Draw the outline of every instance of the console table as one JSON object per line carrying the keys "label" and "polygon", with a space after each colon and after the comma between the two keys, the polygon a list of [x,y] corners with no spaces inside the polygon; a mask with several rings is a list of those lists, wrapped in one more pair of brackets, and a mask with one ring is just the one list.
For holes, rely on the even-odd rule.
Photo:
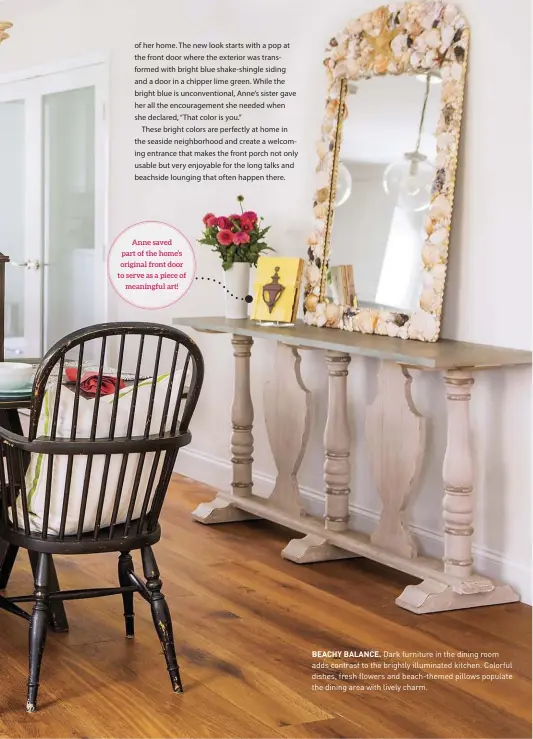
{"label": "console table", "polygon": [[[474,519],[473,494],[473,464],[470,440],[469,405],[475,372],[487,368],[531,364],[531,352],[445,340],[427,343],[313,327],[300,322],[293,327],[267,327],[248,320],[231,320],[220,317],[178,318],[172,323],[208,333],[231,334],[235,360],[235,380],[232,419],[231,449],[233,473],[232,491],[220,491],[212,502],[200,504],[192,515],[199,523],[211,524],[258,518],[268,519],[305,535],[290,541],[281,555],[297,564],[363,556],[422,579],[419,584],[407,586],[395,603],[417,614],[512,602],[520,599],[512,587],[480,576],[473,571],[472,539]],[[409,527],[408,506],[413,497],[425,452],[426,421],[416,409],[411,395],[412,369],[442,373],[448,412],[447,446],[443,466],[443,501],[444,558],[440,560],[419,556]],[[370,537],[349,527],[350,463],[351,442],[347,408],[347,375],[353,355],[380,359],[377,396],[366,412],[366,444],[382,506],[379,522]],[[324,435],[324,471],[325,515],[322,520],[307,514],[301,507],[297,476],[308,440],[311,421],[311,397],[300,375],[300,348],[324,350],[329,385],[328,412]],[[253,408],[250,389],[250,357],[254,338],[276,341],[276,371],[265,387],[265,418],[270,443],[278,473],[274,489],[268,500],[253,495]]]}

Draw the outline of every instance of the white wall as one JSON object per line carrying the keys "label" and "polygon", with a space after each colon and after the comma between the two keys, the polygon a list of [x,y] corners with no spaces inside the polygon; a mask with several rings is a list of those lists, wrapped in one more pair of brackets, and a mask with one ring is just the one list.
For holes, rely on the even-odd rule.
{"label": "white wall", "polygon": [[[131,184],[132,93],[132,46],[135,41],[271,40],[292,42],[287,83],[300,94],[288,125],[299,140],[300,156],[293,179],[273,185],[257,183],[242,190],[248,205],[260,211],[272,226],[271,244],[282,253],[305,255],[305,239],[309,229],[315,153],[323,101],[323,50],[329,38],[350,18],[373,7],[367,0],[273,0],[200,2],[153,0],[148,6],[141,0],[8,0],[0,5],[0,15],[15,22],[10,40],[0,47],[0,73],[101,50],[110,52],[111,133],[110,236],[139,219],[159,219],[176,224],[192,241],[199,235],[202,216],[207,209],[223,213],[234,206],[235,188],[208,183],[200,189],[182,184]],[[529,349],[531,330],[530,284],[531,260],[530,116],[529,85],[530,8],[528,0],[513,0],[513,33],[501,33],[510,4],[499,0],[465,0],[460,4],[471,24],[473,39],[443,335],[447,338]],[[512,582],[529,601],[530,519],[529,489],[530,372],[525,368],[480,373],[473,399],[477,490],[476,561],[479,571]],[[193,476],[223,485],[228,481],[227,452],[232,379],[232,360],[228,337],[198,337],[207,364],[207,382],[193,428],[194,442],[181,467]],[[426,551],[441,552],[441,495],[440,465],[444,449],[444,405],[442,385],[436,376],[416,377],[414,392],[420,410],[431,419],[431,459],[412,515]],[[354,518],[361,528],[371,526],[379,509],[362,440],[363,414],[375,386],[375,363],[354,358],[350,382],[350,409],[355,438],[353,489]],[[313,433],[300,477],[302,485],[320,502],[322,457],[321,442],[325,414],[326,382],[322,355],[305,351],[302,375],[315,396]],[[253,355],[254,391],[257,418],[255,464],[259,488],[271,485],[274,468],[262,420],[262,383],[272,369],[272,352],[258,342]],[[168,322],[174,315],[223,313],[223,297],[215,289],[197,284],[181,303],[157,317]],[[198,274],[219,275],[216,257],[198,247]],[[110,318],[146,318],[146,314],[115,300]]]}

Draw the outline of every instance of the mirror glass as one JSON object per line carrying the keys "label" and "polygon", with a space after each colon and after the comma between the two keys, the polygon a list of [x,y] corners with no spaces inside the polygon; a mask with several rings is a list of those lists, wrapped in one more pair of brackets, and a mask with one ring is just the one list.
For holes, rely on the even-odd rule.
{"label": "mirror glass", "polygon": [[331,235],[330,268],[325,294],[335,302],[339,300],[335,266],[342,265],[352,278],[358,307],[379,307],[409,313],[416,309],[420,299],[422,274],[421,247],[425,238],[424,226],[437,173],[435,168],[437,127],[440,114],[441,78],[436,74],[426,75],[383,75],[348,84],[346,103],[348,114],[343,123],[335,211]]}

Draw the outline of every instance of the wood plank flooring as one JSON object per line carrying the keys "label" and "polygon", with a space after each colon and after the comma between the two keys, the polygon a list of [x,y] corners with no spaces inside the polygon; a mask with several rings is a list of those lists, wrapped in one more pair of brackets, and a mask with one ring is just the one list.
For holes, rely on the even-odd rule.
{"label": "wood plank flooring", "polygon": [[[70,634],[49,634],[43,663],[39,713],[26,715],[27,624],[0,611],[0,737],[112,737],[285,738],[484,737],[531,737],[531,609],[521,603],[418,617],[394,606],[394,598],[412,578],[362,559],[301,566],[282,560],[279,553],[292,534],[262,520],[208,527],[191,522],[189,513],[200,501],[210,499],[214,491],[190,480],[175,477],[163,512],[163,539],[155,548],[172,616],[186,694],[173,695],[147,604],[136,599],[136,639],[124,639],[121,597],[66,602],[71,628]],[[418,652],[439,650],[499,652],[499,662],[512,662],[512,680],[488,682],[422,680],[424,692],[341,692],[312,690],[312,650],[357,649]],[[116,555],[93,555],[82,557],[57,557],[57,569],[63,589],[116,584]],[[21,552],[7,593],[30,593],[31,582],[25,554]]]}

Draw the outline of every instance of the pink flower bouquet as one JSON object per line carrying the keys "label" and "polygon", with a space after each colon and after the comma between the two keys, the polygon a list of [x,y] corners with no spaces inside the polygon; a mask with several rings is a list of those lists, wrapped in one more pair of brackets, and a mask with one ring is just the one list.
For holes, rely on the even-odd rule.
{"label": "pink flower bouquet", "polygon": [[264,237],[271,227],[262,227],[263,218],[259,218],[254,211],[244,211],[243,206],[244,196],[237,197],[242,213],[218,217],[212,213],[207,213],[203,219],[204,227],[203,238],[199,242],[213,247],[213,251],[217,252],[221,258],[224,271],[230,269],[234,263],[247,263],[256,266],[258,258],[263,251],[275,251],[265,243]]}

